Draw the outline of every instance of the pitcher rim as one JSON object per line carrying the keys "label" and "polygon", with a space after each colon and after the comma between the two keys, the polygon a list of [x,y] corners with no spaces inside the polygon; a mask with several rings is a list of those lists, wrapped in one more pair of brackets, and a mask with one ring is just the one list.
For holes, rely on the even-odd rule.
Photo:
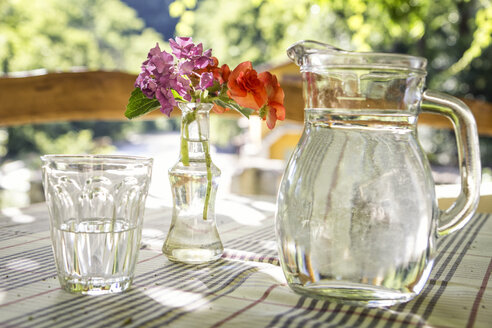
{"label": "pitcher rim", "polygon": [[[423,57],[405,54],[395,53],[373,52],[357,52],[344,50],[318,41],[308,40],[301,40],[291,45],[287,50],[288,57],[302,69],[307,69],[316,67],[353,69],[362,68],[387,69],[407,70],[426,75],[426,71],[427,59]],[[324,63],[314,63],[308,58],[313,55],[326,56],[320,60]]]}

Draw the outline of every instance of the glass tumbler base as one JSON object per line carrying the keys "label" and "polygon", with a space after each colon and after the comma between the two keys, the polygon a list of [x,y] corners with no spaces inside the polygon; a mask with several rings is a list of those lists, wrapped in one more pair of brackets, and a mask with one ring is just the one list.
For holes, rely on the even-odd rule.
{"label": "glass tumbler base", "polygon": [[124,291],[130,288],[132,281],[132,277],[106,278],[90,278],[86,279],[82,278],[64,277],[60,277],[60,282],[62,289],[68,292],[76,294],[91,295],[101,295],[113,293],[119,293]]}

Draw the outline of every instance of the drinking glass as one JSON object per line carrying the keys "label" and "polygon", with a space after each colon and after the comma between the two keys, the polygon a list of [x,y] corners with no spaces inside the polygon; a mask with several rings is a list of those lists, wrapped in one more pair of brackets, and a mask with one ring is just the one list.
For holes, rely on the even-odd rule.
{"label": "drinking glass", "polygon": [[139,251],[145,204],[151,177],[152,158],[127,156],[71,155],[46,155],[41,157],[44,192],[50,215],[50,228],[53,251],[59,280],[62,288],[68,292],[93,295],[120,292],[129,288],[133,278]]}

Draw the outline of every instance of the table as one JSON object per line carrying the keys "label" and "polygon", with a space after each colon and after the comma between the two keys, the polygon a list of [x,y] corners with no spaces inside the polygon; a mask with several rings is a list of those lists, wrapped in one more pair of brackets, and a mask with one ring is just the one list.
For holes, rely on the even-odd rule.
{"label": "table", "polygon": [[420,295],[408,303],[387,308],[364,308],[317,300],[295,294],[287,285],[278,263],[273,220],[275,206],[272,200],[229,196],[216,202],[218,225],[225,248],[224,257],[214,263],[194,266],[169,262],[160,251],[170,223],[170,207],[157,200],[148,199],[143,234],[143,242],[132,290],[125,293],[100,296],[82,296],[69,294],[59,288],[50,244],[47,207],[43,204],[36,204],[23,209],[5,209],[0,214],[0,327],[162,327],[166,325],[180,327],[436,327],[492,327],[492,214],[476,214],[470,223],[460,231],[441,240],[431,277]]}

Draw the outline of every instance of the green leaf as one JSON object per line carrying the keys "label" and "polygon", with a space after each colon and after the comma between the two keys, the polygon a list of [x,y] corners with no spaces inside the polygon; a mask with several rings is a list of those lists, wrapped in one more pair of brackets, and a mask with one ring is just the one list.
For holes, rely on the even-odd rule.
{"label": "green leaf", "polygon": [[186,102],[186,101],[178,92],[173,89],[171,89],[171,91],[176,101],[182,102]]}
{"label": "green leaf", "polygon": [[237,106],[237,107],[233,109],[237,110],[240,113],[247,118],[249,118],[250,115],[256,112],[255,110],[250,108]]}
{"label": "green leaf", "polygon": [[128,119],[132,119],[143,115],[160,108],[161,106],[157,99],[150,99],[142,92],[140,88],[135,88],[132,93],[126,108],[125,115]]}
{"label": "green leaf", "polygon": [[194,110],[185,114],[183,118],[182,117],[182,121],[186,126],[187,129],[188,127],[188,125],[192,123],[192,122],[196,120],[196,111]]}
{"label": "green leaf", "polygon": [[200,101],[202,102],[206,102],[207,98],[209,94],[208,90],[203,90],[200,94]]}
{"label": "green leaf", "polygon": [[221,99],[217,99],[213,102],[222,107],[229,108],[235,110],[247,118],[249,118],[249,116],[255,112],[255,110],[250,108],[242,107],[235,103],[225,101]]}

